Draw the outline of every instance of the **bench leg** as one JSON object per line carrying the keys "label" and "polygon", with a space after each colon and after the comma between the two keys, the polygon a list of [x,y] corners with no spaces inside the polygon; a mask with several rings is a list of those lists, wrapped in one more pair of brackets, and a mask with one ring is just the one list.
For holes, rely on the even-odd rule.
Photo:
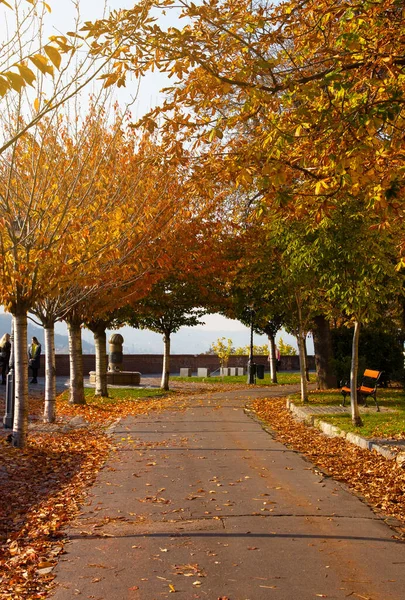
{"label": "bench leg", "polygon": [[343,397],[342,407],[343,406],[344,408],[345,404],[345,403],[347,392],[343,392],[343,390],[341,393]]}
{"label": "bench leg", "polygon": [[377,400],[376,395],[376,391],[372,396],[376,405],[377,411],[378,412],[380,412],[380,410]]}

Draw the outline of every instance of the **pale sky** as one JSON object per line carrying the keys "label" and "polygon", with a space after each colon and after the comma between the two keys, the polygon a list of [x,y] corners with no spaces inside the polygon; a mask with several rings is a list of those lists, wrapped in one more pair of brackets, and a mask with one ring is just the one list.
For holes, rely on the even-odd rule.
{"label": "pale sky", "polygon": [[[154,72],[147,75],[142,81],[139,94],[135,103],[131,109],[134,120],[138,119],[149,110],[158,104],[162,100],[163,95],[159,93],[162,88],[171,84],[173,80],[168,79],[166,76],[158,72]],[[75,15],[75,11],[70,1],[66,0],[59,1],[51,0],[49,3],[53,11],[49,16],[49,23],[53,23],[54,30],[51,35],[56,33],[63,34],[72,29],[74,25]],[[98,18],[102,18],[104,9],[104,2],[97,0],[79,0],[81,21],[94,20]],[[129,102],[131,97],[135,94],[138,84],[137,80],[128,77],[127,84],[125,88],[116,89],[116,95],[119,102],[123,104]],[[109,0],[107,3],[107,15],[110,10],[114,10],[122,8],[130,8],[135,4],[135,0]],[[178,20],[174,18],[169,22],[180,26]]]}

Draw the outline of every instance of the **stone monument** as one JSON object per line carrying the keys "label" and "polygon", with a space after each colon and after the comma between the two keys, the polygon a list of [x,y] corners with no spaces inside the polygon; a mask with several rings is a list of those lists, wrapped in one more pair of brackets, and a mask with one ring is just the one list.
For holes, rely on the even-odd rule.
{"label": "stone monument", "polygon": [[[107,384],[113,385],[132,386],[139,386],[140,384],[141,373],[137,372],[122,370],[123,364],[123,345],[124,339],[121,334],[112,334],[108,342],[109,344],[108,366],[107,377]],[[90,383],[96,383],[96,373],[92,370],[90,373]]]}
{"label": "stone monument", "polygon": [[108,342],[109,344],[109,355],[108,372],[121,372],[123,363],[123,345],[124,339],[121,334],[112,334]]}

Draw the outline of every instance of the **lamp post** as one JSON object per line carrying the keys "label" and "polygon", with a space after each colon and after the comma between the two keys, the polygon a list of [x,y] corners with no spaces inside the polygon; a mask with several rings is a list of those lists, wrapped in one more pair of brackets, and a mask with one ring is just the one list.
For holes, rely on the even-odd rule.
{"label": "lamp post", "polygon": [[12,319],[11,328],[10,341],[11,345],[11,349],[9,363],[9,371],[6,378],[6,400],[5,413],[3,419],[3,425],[5,429],[13,429],[14,411],[15,400],[14,393],[14,325]]}
{"label": "lamp post", "polygon": [[255,382],[256,370],[256,366],[253,361],[253,327],[254,309],[250,306],[250,340],[249,357],[247,365],[247,384],[254,384]]}

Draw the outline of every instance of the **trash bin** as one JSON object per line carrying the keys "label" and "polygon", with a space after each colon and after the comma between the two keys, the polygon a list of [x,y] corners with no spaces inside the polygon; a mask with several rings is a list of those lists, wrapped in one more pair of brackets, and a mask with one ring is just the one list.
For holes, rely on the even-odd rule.
{"label": "trash bin", "polygon": [[258,379],[264,379],[265,365],[261,364],[256,364],[256,375]]}

